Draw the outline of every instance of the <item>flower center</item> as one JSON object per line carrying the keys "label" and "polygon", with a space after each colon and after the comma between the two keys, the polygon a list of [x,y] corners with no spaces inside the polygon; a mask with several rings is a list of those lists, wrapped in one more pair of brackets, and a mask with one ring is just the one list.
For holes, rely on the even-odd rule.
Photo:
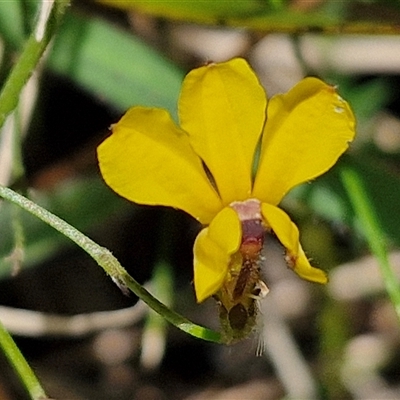
{"label": "flower center", "polygon": [[250,199],[243,202],[232,202],[230,205],[237,213],[241,222],[242,228],[242,241],[240,249],[241,254],[246,258],[259,258],[263,244],[265,232],[265,228],[263,227],[261,213],[261,204],[259,200],[255,199]]}
{"label": "flower center", "polygon": [[252,294],[253,288],[259,280],[259,262],[263,245],[265,233],[265,229],[262,224],[261,213],[261,205],[259,201],[255,199],[250,199],[243,202],[234,202],[230,205],[237,213],[241,222],[242,228],[242,241],[239,251],[242,257],[242,263],[233,293],[234,301],[244,294],[246,289],[251,289]]}
{"label": "flower center", "polygon": [[241,202],[233,202],[230,205],[237,213],[241,222],[242,230],[242,241],[238,252],[232,256],[228,276],[222,288],[215,296],[220,305],[220,318],[226,334],[230,336],[230,340],[234,341],[248,335],[252,330],[256,324],[256,320],[258,308],[257,301],[264,297],[268,293],[268,289],[265,283],[261,280],[260,273],[260,265],[261,255],[265,234],[261,213],[261,203],[256,199],[251,199]]}

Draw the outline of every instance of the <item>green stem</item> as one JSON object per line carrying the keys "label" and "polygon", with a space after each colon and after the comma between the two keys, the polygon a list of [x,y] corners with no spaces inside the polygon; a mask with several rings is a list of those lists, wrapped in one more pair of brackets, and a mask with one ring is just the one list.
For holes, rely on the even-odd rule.
{"label": "green stem", "polygon": [[[8,115],[14,110],[18,103],[20,93],[39,61],[51,38],[56,31],[65,9],[69,5],[69,1],[63,0],[51,1],[43,0],[40,7],[39,17],[34,31],[26,43],[23,51],[18,61],[11,71],[0,94],[0,129],[1,129]],[[48,398],[46,394],[35,374],[13,340],[11,336],[0,322],[0,345],[9,361],[19,376],[32,400],[38,400]]]}
{"label": "green stem", "polygon": [[[0,128],[2,127],[8,115],[14,110],[18,103],[20,93],[35,68],[51,39],[56,32],[66,8],[70,5],[70,0],[55,0],[53,7],[50,10],[49,18],[44,21],[39,20],[35,30],[25,44],[24,49],[8,77],[0,94]],[[45,0],[41,5],[42,9],[49,7],[50,0]],[[39,16],[43,15],[40,12]]]}
{"label": "green stem", "polygon": [[395,308],[397,314],[400,320],[400,287],[396,276],[389,262],[387,246],[384,233],[381,227],[373,207],[367,194],[363,183],[357,172],[350,168],[344,168],[341,173],[341,178],[349,196],[354,209],[355,213],[362,225],[364,234],[369,244],[371,250],[374,254],[378,261],[386,288],[390,298]]}
{"label": "green stem", "polygon": [[63,220],[23,196],[4,186],[0,186],[0,196],[22,208],[51,226],[74,242],[86,252],[103,268],[106,273],[110,275],[113,281],[120,286],[127,287],[150,307],[173,325],[185,332],[195,337],[205,340],[220,343],[222,342],[220,333],[214,331],[198,325],[194,324],[179,314],[171,310],[158,300],[152,296],[149,292],[130,276],[108,249],[102,247]]}
{"label": "green stem", "polygon": [[44,390],[41,386],[40,383],[24,357],[13,340],[11,336],[0,322],[0,345],[4,352],[6,356],[20,377],[28,392],[32,400],[46,399],[47,396]]}

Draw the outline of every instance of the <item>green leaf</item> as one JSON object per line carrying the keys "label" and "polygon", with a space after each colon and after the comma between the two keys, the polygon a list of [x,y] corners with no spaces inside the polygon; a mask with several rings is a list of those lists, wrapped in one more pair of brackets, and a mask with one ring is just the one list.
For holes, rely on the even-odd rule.
{"label": "green leaf", "polygon": [[400,288],[396,274],[389,260],[387,241],[381,226],[381,222],[373,205],[370,196],[365,189],[365,180],[362,179],[360,174],[353,168],[349,167],[344,167],[341,172],[342,181],[352,204],[354,211],[361,226],[363,235],[368,242],[371,250],[378,261],[388,294],[395,308],[398,317],[400,320]]}
{"label": "green leaf", "polygon": [[373,20],[369,17],[373,11],[366,2],[327,0],[315,4],[304,2],[293,2],[286,0],[246,0],[238,1],[216,0],[181,0],[177,1],[163,0],[99,0],[111,6],[150,14],[159,17],[198,23],[242,27],[269,32],[281,32],[304,33],[305,31],[322,32],[334,34],[345,32],[352,34],[357,33],[383,34],[391,33],[395,34],[400,31],[397,21],[399,16],[398,3],[389,1],[383,6],[384,12],[376,14]]}
{"label": "green leaf", "polygon": [[176,113],[176,104],[184,73],[171,63],[131,34],[116,28],[108,23],[98,19],[92,19],[70,14],[63,25],[55,41],[48,63],[49,68],[56,72],[69,78],[101,99],[106,101],[119,109],[124,110],[135,104],[166,108]]}
{"label": "green leaf", "polygon": [[398,244],[400,244],[400,177],[397,175],[376,164],[372,164],[366,160],[361,161],[354,159],[346,159],[346,165],[353,169],[357,174],[363,185],[372,207],[375,211],[378,219],[386,235],[393,239]]}
{"label": "green leaf", "polygon": [[363,185],[364,189],[375,212],[385,234],[400,246],[400,177],[383,167],[365,160],[345,155],[334,169],[329,172],[310,185],[304,185],[297,190],[296,195],[297,199],[304,201],[307,205],[320,215],[329,220],[349,224],[355,229],[360,229],[356,219],[352,205],[340,178],[340,172],[342,168],[350,168],[356,172]]}
{"label": "green leaf", "polygon": [[0,35],[9,45],[15,49],[20,48],[29,35],[39,2],[25,1],[0,1]]}
{"label": "green leaf", "polygon": [[158,1],[128,0],[103,0],[101,2],[114,7],[137,10],[154,15],[180,20],[193,21],[212,24],[238,17],[248,18],[273,9],[280,6],[283,1],[269,0],[271,1],[249,0],[244,1],[192,0],[186,0],[174,1],[164,0]]}

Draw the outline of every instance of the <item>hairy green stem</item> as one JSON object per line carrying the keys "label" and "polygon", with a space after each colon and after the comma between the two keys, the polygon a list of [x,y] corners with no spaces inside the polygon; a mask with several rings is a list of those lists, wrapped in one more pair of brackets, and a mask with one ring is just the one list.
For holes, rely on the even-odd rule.
{"label": "hairy green stem", "polygon": [[136,295],[155,311],[172,324],[183,331],[191,335],[204,340],[220,343],[222,342],[220,333],[214,331],[198,325],[194,324],[179,314],[171,310],[158,300],[151,295],[147,290],[131,277],[109,250],[99,245],[63,220],[53,214],[25,197],[4,186],[0,186],[0,196],[9,201],[17,205],[43,221],[73,241],[92,257],[104,270],[109,275],[115,283],[121,287],[127,287]]}
{"label": "hairy green stem", "polygon": [[388,251],[384,233],[377,218],[374,208],[369,199],[362,181],[360,177],[355,170],[348,167],[342,170],[341,175],[342,180],[354,209],[355,213],[363,227],[363,232],[372,252],[373,252],[378,261],[386,289],[400,319],[400,288],[397,277],[390,264],[388,256]]}
{"label": "hairy green stem", "polygon": [[[20,93],[27,81],[31,75],[53,36],[56,32],[61,21],[66,8],[70,5],[70,0],[55,0],[51,8],[52,0],[47,0],[42,2],[42,10],[39,14],[39,18],[35,29],[25,44],[24,48],[18,60],[7,79],[0,93],[0,128],[2,127],[8,115],[14,110],[18,103]],[[49,9],[49,15],[46,16],[44,10]]]}

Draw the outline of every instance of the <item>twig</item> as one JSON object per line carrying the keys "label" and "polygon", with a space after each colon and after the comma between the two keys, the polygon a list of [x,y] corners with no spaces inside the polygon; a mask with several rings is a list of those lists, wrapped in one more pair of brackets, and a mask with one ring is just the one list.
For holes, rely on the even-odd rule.
{"label": "twig", "polygon": [[132,307],[116,310],[79,314],[71,316],[65,316],[24,309],[2,306],[0,306],[0,319],[6,329],[14,334],[29,337],[59,336],[64,337],[81,337],[102,330],[112,328],[119,328],[129,326],[140,321],[147,312],[148,308],[143,302],[140,301]]}
{"label": "twig", "polygon": [[262,315],[264,315],[262,327],[262,340],[266,354],[274,365],[278,375],[286,391],[288,398],[297,399],[314,399],[318,398],[317,385],[308,365],[298,348],[292,335],[287,325],[277,309],[273,297],[269,297],[261,301]]}

